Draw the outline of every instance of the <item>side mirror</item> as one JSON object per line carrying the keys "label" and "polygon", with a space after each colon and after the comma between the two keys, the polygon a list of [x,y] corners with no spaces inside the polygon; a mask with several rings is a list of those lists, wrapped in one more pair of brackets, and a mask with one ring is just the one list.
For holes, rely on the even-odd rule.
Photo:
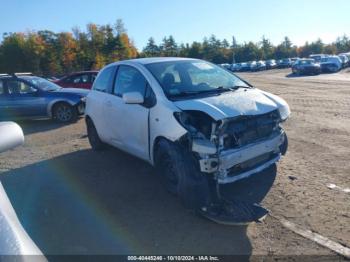
{"label": "side mirror", "polygon": [[144,102],[144,98],[142,94],[138,92],[127,92],[129,93],[124,93],[122,97],[123,101],[127,104],[143,104]]}
{"label": "side mirror", "polygon": [[13,122],[0,122],[0,153],[13,148],[17,146],[22,145],[24,142],[24,137],[23,132],[20,126]]}

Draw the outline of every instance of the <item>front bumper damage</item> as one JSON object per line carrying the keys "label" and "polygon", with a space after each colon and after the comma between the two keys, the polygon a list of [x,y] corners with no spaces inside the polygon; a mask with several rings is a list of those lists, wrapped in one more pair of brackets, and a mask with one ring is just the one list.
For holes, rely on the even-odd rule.
{"label": "front bumper damage", "polygon": [[[198,167],[202,174],[208,178],[209,188],[208,197],[200,208],[199,213],[205,217],[218,223],[232,225],[248,224],[252,222],[259,222],[268,214],[268,210],[256,203],[252,203],[241,198],[228,199],[228,197],[220,193],[221,185],[235,182],[261,172],[276,163],[287,150],[288,142],[287,137],[281,125],[282,119],[279,111],[276,110],[258,115],[242,115],[232,118],[211,122],[211,126],[208,125],[204,126],[203,123],[208,123],[208,121],[197,122],[193,121],[193,126],[188,126],[189,134],[188,139],[182,140],[189,142],[190,149],[193,153],[198,162]],[[192,121],[182,121],[185,123]]]}
{"label": "front bumper damage", "polygon": [[[212,173],[220,184],[231,183],[250,176],[259,172],[267,168],[273,164],[279,161],[281,154],[280,147],[284,142],[285,137],[283,129],[281,129],[280,133],[268,139],[251,144],[238,148],[222,151],[213,157],[204,154],[205,150],[203,147],[203,142],[199,140],[193,140],[192,150],[199,153],[204,157],[198,160],[201,172],[208,173]],[[215,147],[207,145],[207,154],[214,153]],[[240,173],[239,170],[243,170]]]}
{"label": "front bumper damage", "polygon": [[221,196],[219,185],[224,184],[231,183],[258,173],[269,167],[279,161],[282,153],[280,149],[286,138],[284,131],[281,128],[279,133],[261,141],[238,148],[222,151],[218,154],[209,156],[204,153],[205,151],[213,153],[215,148],[208,145],[203,145],[203,141],[193,140],[192,147],[193,150],[201,151],[200,155],[204,158],[199,159],[199,164],[201,172],[213,175],[217,185],[213,196],[211,202],[204,206],[199,211],[200,214],[208,219],[220,224],[229,225],[245,225],[254,222],[260,222],[265,218],[269,211],[263,207],[256,203],[251,203],[240,200],[228,200]]}

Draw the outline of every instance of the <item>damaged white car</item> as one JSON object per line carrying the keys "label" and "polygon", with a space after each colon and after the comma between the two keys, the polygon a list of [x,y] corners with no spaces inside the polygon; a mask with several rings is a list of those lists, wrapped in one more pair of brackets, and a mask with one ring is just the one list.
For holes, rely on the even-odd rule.
{"label": "damaged white car", "polygon": [[86,118],[88,137],[92,148],[96,150],[101,149],[107,144],[114,146],[147,161],[156,167],[157,172],[169,191],[178,195],[187,206],[194,208],[207,217],[216,221],[231,224],[246,223],[260,218],[267,214],[256,205],[249,208],[253,214],[249,219],[232,214],[232,208],[220,195],[219,189],[221,184],[231,183],[257,173],[276,163],[287,150],[287,137],[281,125],[290,115],[289,106],[282,98],[255,88],[237,76],[224,69],[203,60],[182,58],[144,58],[113,63],[102,69],[95,80],[92,90],[87,97]]}

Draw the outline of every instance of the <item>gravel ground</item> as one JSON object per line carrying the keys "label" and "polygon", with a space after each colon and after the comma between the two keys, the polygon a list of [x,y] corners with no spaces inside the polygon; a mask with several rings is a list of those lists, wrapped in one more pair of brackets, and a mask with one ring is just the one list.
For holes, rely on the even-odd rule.
{"label": "gravel ground", "polygon": [[[65,126],[47,120],[27,121],[20,123],[25,133],[25,145],[0,155],[0,179],[25,229],[45,254],[204,254],[289,255],[330,255],[337,259],[331,251],[297,235],[282,226],[275,218],[268,216],[263,223],[237,227],[230,227],[214,224],[186,210],[176,198],[166,192],[154,174],[154,169],[144,162],[115,149],[97,152],[91,150],[86,137],[85,123],[82,118],[77,123]],[[285,126],[289,139],[289,151],[280,163],[277,169],[271,168],[251,178],[231,185],[228,190],[234,195],[260,202],[274,215],[283,217],[295,223],[349,247],[350,243],[350,193],[327,188],[327,184],[331,183],[343,188],[350,187],[350,116],[350,70],[334,74],[305,77],[293,77],[288,75],[291,70],[272,70],[264,72],[239,74],[257,87],[281,96],[287,100],[292,109],[292,116]]]}

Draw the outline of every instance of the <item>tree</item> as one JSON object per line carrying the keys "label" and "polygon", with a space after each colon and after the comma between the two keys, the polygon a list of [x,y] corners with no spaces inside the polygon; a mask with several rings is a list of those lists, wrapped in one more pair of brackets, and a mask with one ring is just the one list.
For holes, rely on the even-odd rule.
{"label": "tree", "polygon": [[178,47],[176,42],[172,35],[171,35],[167,38],[168,37],[164,37],[160,48],[162,56],[173,57],[178,55]]}
{"label": "tree", "polygon": [[249,43],[245,43],[242,47],[238,49],[236,54],[236,58],[238,62],[243,62],[247,61],[260,60],[262,56],[262,53],[257,44],[256,44],[252,42],[247,42]]}
{"label": "tree", "polygon": [[160,50],[159,46],[155,43],[155,41],[153,37],[150,37],[146,46],[143,50],[144,55],[147,57],[161,56],[160,55]]}
{"label": "tree", "polygon": [[273,46],[269,40],[263,36],[261,42],[260,41],[262,52],[262,59],[266,60],[267,59],[272,59],[274,56],[274,50]]}

